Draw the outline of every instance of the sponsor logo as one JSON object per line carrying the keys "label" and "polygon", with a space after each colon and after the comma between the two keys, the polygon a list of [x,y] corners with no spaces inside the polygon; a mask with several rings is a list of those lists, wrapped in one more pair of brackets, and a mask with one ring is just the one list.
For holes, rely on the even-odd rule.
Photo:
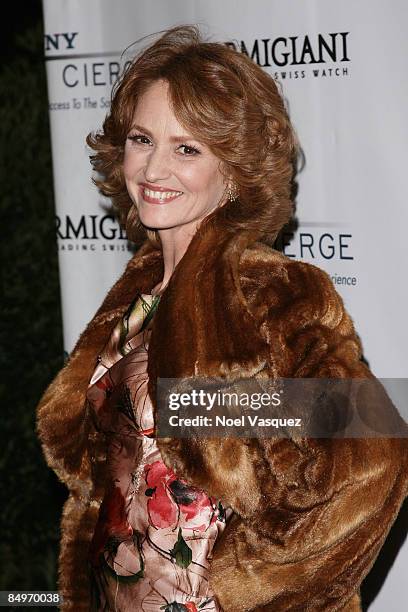
{"label": "sponsor logo", "polygon": [[311,230],[307,231],[303,230],[296,231],[287,230],[280,233],[275,244],[277,249],[281,250],[286,256],[293,258],[304,258],[332,260],[332,259],[343,260],[353,260],[352,247],[352,234],[348,233],[340,233],[332,230],[328,231],[320,230]]}
{"label": "sponsor logo", "polygon": [[[112,87],[119,78],[121,71],[128,66],[130,60],[125,61],[126,52],[117,51],[105,51],[72,53],[76,48],[77,38],[80,32],[65,32],[61,33],[49,33],[44,36],[45,54],[45,59],[53,63],[57,62],[60,78],[64,86],[71,89],[78,87]],[[63,110],[83,108],[90,108],[91,106],[85,102],[80,104],[66,100],[53,103],[49,110]]]}
{"label": "sponsor logo", "polygon": [[[289,225],[279,234],[274,246],[288,257],[309,261],[316,261],[317,265],[325,267],[325,262],[331,267],[339,263],[344,267],[347,261],[355,261],[352,245],[353,234],[336,230],[337,223],[322,225],[322,229],[313,223],[304,223],[302,227],[297,230],[291,230]],[[358,277],[345,271],[341,273],[337,272],[330,272],[332,284],[352,287],[358,284]]]}
{"label": "sponsor logo", "polygon": [[[61,73],[62,80],[64,85],[69,88],[74,88],[79,85],[83,87],[101,87],[112,86],[119,78],[122,68],[120,63],[116,61],[100,61],[96,62],[84,62],[79,64],[69,63],[64,66]],[[129,62],[128,61],[124,67],[125,70]]]}
{"label": "sponsor logo", "polygon": [[57,33],[45,34],[44,39],[45,49],[46,53],[54,50],[71,50],[75,49],[75,40],[79,33],[77,32],[66,32],[62,33]]}
{"label": "sponsor logo", "polygon": [[[305,34],[286,37],[267,38],[225,42],[226,45],[244,53],[261,67],[275,69],[273,77],[284,79],[295,79],[304,78],[308,75],[315,77],[340,76],[348,75],[348,68],[347,64],[351,62],[348,47],[349,32],[334,32],[332,33],[318,33],[314,35]],[[334,64],[341,64],[339,67]]]}
{"label": "sponsor logo", "polygon": [[82,215],[75,217],[67,214],[62,216],[56,216],[56,228],[58,243],[58,250],[70,252],[77,251],[127,251],[131,252],[135,249],[127,240],[125,231],[119,224],[113,215],[95,215],[97,214]]}

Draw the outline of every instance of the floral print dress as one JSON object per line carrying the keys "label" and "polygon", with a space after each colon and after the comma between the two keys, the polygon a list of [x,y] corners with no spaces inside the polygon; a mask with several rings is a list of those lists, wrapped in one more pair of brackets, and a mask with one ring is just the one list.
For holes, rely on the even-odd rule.
{"label": "floral print dress", "polygon": [[99,611],[188,612],[221,610],[207,583],[213,545],[232,514],[232,509],[223,507],[220,502],[187,482],[164,464],[156,442],[152,406],[147,390],[147,354],[152,322],[160,297],[140,293],[113,331],[101,355],[88,389],[87,400],[97,429],[104,434],[107,446],[106,487],[90,549],[90,565],[92,588],[92,610]]}

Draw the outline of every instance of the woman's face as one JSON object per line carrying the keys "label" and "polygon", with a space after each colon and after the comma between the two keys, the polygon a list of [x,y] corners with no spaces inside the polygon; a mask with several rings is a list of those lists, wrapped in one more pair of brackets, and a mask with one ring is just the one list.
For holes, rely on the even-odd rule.
{"label": "woman's face", "polygon": [[169,103],[167,81],[161,80],[152,84],[141,97],[137,106],[132,126],[127,137],[124,156],[124,173],[127,189],[131,199],[137,208],[140,220],[147,227],[153,229],[165,229],[185,226],[194,231],[198,223],[225,200],[226,183],[219,169],[220,161],[209,149],[191,136],[178,122]]}

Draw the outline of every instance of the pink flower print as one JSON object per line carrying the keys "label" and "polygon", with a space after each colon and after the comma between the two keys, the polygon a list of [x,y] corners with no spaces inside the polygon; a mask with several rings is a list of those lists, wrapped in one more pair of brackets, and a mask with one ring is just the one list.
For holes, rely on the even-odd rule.
{"label": "pink flower print", "polygon": [[150,524],[157,528],[163,528],[168,527],[175,528],[181,519],[183,528],[203,531],[207,529],[209,525],[216,521],[218,515],[218,511],[213,500],[203,491],[195,487],[190,486],[183,480],[177,477],[175,473],[160,460],[144,466],[147,487],[145,494],[149,497],[147,507]]}
{"label": "pink flower print", "polygon": [[150,498],[147,503],[147,507],[150,524],[157,528],[172,527],[176,526],[178,517],[178,510],[177,505],[173,502],[169,486],[175,477],[172,471],[168,469],[162,461],[155,461],[154,463],[144,465],[146,483],[148,487],[144,493]]}

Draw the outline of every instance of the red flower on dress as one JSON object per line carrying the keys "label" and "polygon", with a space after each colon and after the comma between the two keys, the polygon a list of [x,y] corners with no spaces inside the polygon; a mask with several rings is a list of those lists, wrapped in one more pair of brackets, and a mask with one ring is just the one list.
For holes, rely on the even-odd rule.
{"label": "red flower on dress", "polygon": [[109,378],[106,374],[96,382],[95,385],[104,392],[105,396],[110,394],[112,392],[113,388],[112,382]]}
{"label": "red flower on dress", "polygon": [[147,507],[150,524],[157,528],[168,527],[175,528],[181,519],[183,523],[183,528],[204,531],[211,524],[217,520],[218,512],[213,499],[207,495],[205,491],[188,485],[185,481],[177,477],[175,473],[165,465],[163,461],[159,460],[144,466],[146,483],[148,487],[144,493],[149,497]]}
{"label": "red flower on dress", "polygon": [[112,485],[106,492],[100,507],[98,519],[90,546],[90,558],[93,565],[98,566],[101,561],[101,555],[109,538],[113,537],[118,540],[123,541],[127,539],[133,534],[133,530],[126,518],[125,503],[125,499],[119,487]]}

